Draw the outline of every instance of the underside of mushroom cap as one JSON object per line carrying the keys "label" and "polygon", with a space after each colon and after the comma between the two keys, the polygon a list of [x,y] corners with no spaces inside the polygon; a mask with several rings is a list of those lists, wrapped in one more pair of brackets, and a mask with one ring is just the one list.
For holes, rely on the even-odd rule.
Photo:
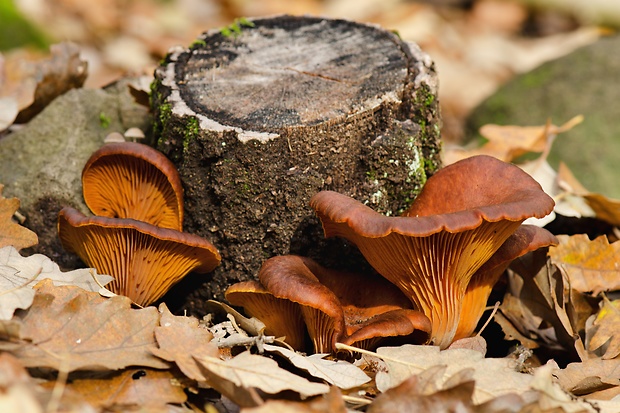
{"label": "underside of mushroom cap", "polygon": [[[355,343],[366,348],[375,345],[385,337],[405,336],[411,338],[415,336],[417,343],[425,342],[430,332],[430,320],[421,312],[410,309],[411,303],[400,291],[383,278],[375,274],[357,274],[341,272],[325,268],[308,258],[289,255],[271,258],[264,263],[259,273],[259,278],[265,289],[279,298],[291,300],[300,306],[310,337],[313,341],[316,352],[335,352],[335,342]],[[358,338],[349,341],[349,334]]]}
{"label": "underside of mushroom cap", "polygon": [[260,320],[265,324],[265,333],[279,338],[284,337],[284,341],[297,351],[304,351],[306,330],[300,307],[298,304],[286,299],[277,298],[263,287],[258,281],[250,280],[231,285],[225,292],[225,297],[231,305],[243,307],[247,314]]}
{"label": "underside of mushroom cap", "polygon": [[221,258],[216,248],[208,241],[198,236],[152,225],[131,219],[99,217],[87,217],[73,208],[65,207],[59,213],[58,229],[61,242],[65,250],[76,253],[88,266],[96,268],[99,273],[112,275],[115,279],[108,286],[115,293],[127,296],[140,305],[148,305],[163,296],[168,289],[191,271],[205,273],[212,271],[220,262]]}
{"label": "underside of mushroom cap", "polygon": [[82,177],[83,193],[86,204],[95,215],[113,218],[129,218],[146,222],[153,225],[182,231],[183,218],[183,188],[177,171],[172,163],[160,152],[146,145],[132,142],[108,143],[91,155],[83,170]]}
{"label": "underside of mushroom cap", "polygon": [[455,335],[454,340],[471,336],[484,312],[489,297],[494,286],[511,262],[529,252],[545,247],[558,244],[557,238],[546,229],[531,225],[521,225],[504,243],[482,267],[476,271],[467,287],[463,300],[462,313]]}
{"label": "underside of mushroom cap", "polygon": [[336,344],[345,332],[345,323],[344,314],[336,295],[326,287],[321,284],[305,263],[306,259],[296,256],[277,256],[264,261],[258,275],[260,283],[272,294],[277,298],[289,300],[299,305],[310,337],[314,344],[315,352],[320,353],[333,352]]}
{"label": "underside of mushroom cap", "polygon": [[418,309],[424,312],[431,320],[433,326],[432,336],[434,343],[445,349],[453,340],[460,317],[463,297],[472,276],[500,247],[509,236],[529,217],[543,217],[553,209],[554,201],[543,192],[539,184],[519,168],[488,156],[478,156],[455,163],[441,170],[430,178],[408,212],[410,216],[396,217],[383,216],[352,198],[330,191],[320,192],[311,199],[310,204],[321,220],[326,237],[342,237],[354,243],[373,267],[382,275],[401,289]]}

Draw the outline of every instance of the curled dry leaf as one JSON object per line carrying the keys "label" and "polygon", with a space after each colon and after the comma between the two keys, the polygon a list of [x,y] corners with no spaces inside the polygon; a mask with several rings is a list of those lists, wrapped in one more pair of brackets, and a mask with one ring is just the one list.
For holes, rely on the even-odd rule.
{"label": "curled dry leaf", "polygon": [[57,264],[44,255],[37,254],[26,257],[22,257],[14,247],[9,246],[0,249],[0,320],[9,320],[16,309],[27,309],[32,304],[35,294],[33,286],[43,279],[51,279],[56,286],[63,285],[70,285],[77,286],[87,291],[98,292],[101,286],[110,282],[113,278],[107,275],[98,275],[94,269],[79,269],[67,272],[62,272]]}
{"label": "curled dry leaf", "polygon": [[14,222],[12,218],[15,213],[19,208],[20,202],[17,198],[4,198],[2,195],[3,185],[0,184],[0,248],[7,246],[14,246],[17,250],[32,246],[38,243],[38,238],[36,234],[30,230]]}
{"label": "curled dry leaf", "polygon": [[486,358],[478,351],[466,349],[457,349],[440,351],[438,347],[432,346],[424,346],[404,345],[400,347],[385,347],[377,349],[378,356],[383,358],[388,367],[388,372],[378,372],[376,378],[377,388],[383,392],[398,385],[411,376],[437,366],[447,366],[440,383],[436,384],[437,389],[445,388],[445,378],[454,375],[462,370],[468,369],[472,370],[470,378],[476,382],[473,398],[475,404],[483,403],[500,395],[516,392],[521,393],[527,390],[532,377],[515,371],[515,362],[510,359]]}
{"label": "curled dry leaf", "polygon": [[171,314],[165,304],[160,304],[159,311],[161,314],[160,325],[155,328],[155,336],[159,347],[152,350],[153,354],[167,361],[175,362],[179,368],[188,378],[198,381],[207,381],[193,357],[218,357],[218,347],[211,342],[213,336],[207,329],[199,325],[199,320],[194,317],[175,316]]}
{"label": "curled dry leaf", "polygon": [[587,350],[604,359],[616,359],[620,354],[620,332],[618,328],[620,324],[620,300],[611,301],[604,298],[599,312],[591,318],[591,322],[586,331],[586,346]]}
{"label": "curled dry leaf", "polygon": [[290,390],[300,394],[302,398],[323,394],[329,392],[329,387],[324,384],[311,382],[303,377],[295,375],[279,367],[276,361],[263,356],[253,355],[246,351],[229,360],[222,360],[218,358],[204,356],[195,358],[203,370],[204,375],[208,377],[210,385],[243,407],[245,400],[235,400],[234,392],[231,397],[231,387],[246,389],[257,389],[266,393],[275,394],[286,390]]}
{"label": "curled dry leaf", "polygon": [[260,406],[241,409],[241,413],[316,413],[320,412],[339,413],[344,413],[351,412],[346,407],[340,391],[335,387],[331,387],[329,392],[319,397],[314,398],[309,401],[299,402],[280,400],[269,400]]}
{"label": "curled dry leaf", "polygon": [[586,396],[596,392],[614,387],[620,389],[620,359],[606,360],[599,358],[594,358],[580,362],[568,364],[565,369],[557,369],[553,373],[562,389],[577,396]]}
{"label": "curled dry leaf", "polygon": [[520,342],[529,349],[539,345],[551,349],[568,351],[571,355],[583,359],[588,358],[578,332],[585,328],[585,321],[592,312],[592,303],[581,294],[570,288],[557,267],[548,263],[546,251],[540,250],[517,259],[512,265],[508,275],[508,287],[496,318],[506,333],[516,337],[511,332],[516,331],[526,338]]}
{"label": "curled dry leaf", "polygon": [[314,377],[322,379],[329,383],[342,389],[349,389],[363,385],[371,380],[361,369],[346,361],[340,361],[326,360],[322,354],[314,354],[310,356],[305,356],[285,348],[267,344],[264,344],[264,350],[270,353],[277,353],[289,360],[294,366],[307,372]]}
{"label": "curled dry leaf", "polygon": [[0,322],[0,331],[10,326],[12,333],[12,343],[0,342],[0,349],[6,349],[19,358],[26,367],[46,367],[69,372],[79,370],[113,370],[133,366],[165,368],[169,365],[150,352],[156,345],[153,332],[159,321],[159,314],[154,307],[135,310],[131,308],[131,302],[128,298],[117,296],[110,299],[103,298],[99,294],[86,291],[78,287],[68,286],[55,287],[50,280],[44,280],[37,285],[34,301],[31,307],[10,321]]}
{"label": "curled dry leaf", "polygon": [[559,267],[569,280],[571,288],[583,293],[591,293],[597,296],[600,292],[620,289],[620,242],[610,244],[606,236],[600,236],[591,241],[586,234],[578,234],[573,236],[561,235],[557,237],[560,243],[555,247],[550,247],[549,254],[552,263]]}

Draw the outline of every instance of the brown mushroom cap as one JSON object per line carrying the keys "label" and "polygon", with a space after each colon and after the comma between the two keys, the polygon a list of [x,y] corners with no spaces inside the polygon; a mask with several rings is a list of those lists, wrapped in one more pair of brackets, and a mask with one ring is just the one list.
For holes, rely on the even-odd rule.
{"label": "brown mushroom cap", "polygon": [[95,215],[113,218],[129,218],[146,222],[153,225],[182,231],[183,217],[183,192],[181,182],[176,168],[163,154],[147,145],[133,142],[107,143],[91,155],[83,170],[82,176],[83,194],[86,204]]}
{"label": "brown mushroom cap", "polygon": [[305,343],[305,326],[300,307],[299,305],[289,300],[277,298],[263,287],[258,281],[250,280],[231,285],[225,292],[225,298],[233,305],[243,307],[249,316],[254,317],[262,321],[265,325],[265,334],[277,337],[285,337],[284,341],[296,350],[303,351]]}
{"label": "brown mushroom cap", "polygon": [[99,217],[87,217],[73,208],[65,207],[60,211],[58,225],[59,236],[64,249],[77,254],[88,266],[96,268],[99,273],[111,275],[116,279],[109,284],[110,290],[118,294],[127,296],[140,305],[148,305],[158,299],[189,272],[207,273],[213,270],[220,262],[221,258],[216,248],[209,242],[198,236],[152,225],[147,223],[130,219]]}
{"label": "brown mushroom cap", "polygon": [[[377,343],[380,338],[385,337],[403,335],[409,336],[418,330],[423,329],[421,336],[426,337],[430,331],[430,321],[420,312],[408,309],[410,302],[392,285],[378,276],[345,273],[327,269],[308,258],[289,255],[271,258],[264,263],[259,273],[259,278],[264,288],[278,298],[288,300],[299,305],[310,336],[314,344],[315,352],[334,352],[336,342],[354,342],[364,346],[370,346]],[[402,317],[382,317],[383,313],[403,311],[406,315]],[[358,339],[351,341],[346,338],[353,333]]]}
{"label": "brown mushroom cap", "polygon": [[453,339],[459,321],[463,296],[472,276],[495,252],[526,218],[533,217],[541,218],[552,211],[554,203],[535,180],[516,166],[482,155],[463,160],[442,169],[429,179],[418,197],[403,217],[388,217],[380,214],[352,198],[330,191],[320,192],[311,199],[310,204],[321,220],[326,237],[343,237],[356,244],[369,263],[382,275],[401,289],[414,305],[431,319],[433,327],[432,336],[435,343],[445,349]]}
{"label": "brown mushroom cap", "polygon": [[544,247],[558,244],[557,238],[546,229],[531,225],[521,225],[504,243],[482,267],[473,275],[463,298],[462,314],[455,335],[454,340],[471,336],[484,312],[488,298],[494,286],[511,262],[529,252]]}

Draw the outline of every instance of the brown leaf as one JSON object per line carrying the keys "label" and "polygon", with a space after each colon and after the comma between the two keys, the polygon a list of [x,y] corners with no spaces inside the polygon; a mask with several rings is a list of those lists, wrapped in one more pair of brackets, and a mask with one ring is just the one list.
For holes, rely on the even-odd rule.
{"label": "brown leaf", "polygon": [[559,383],[563,390],[578,396],[584,396],[596,392],[614,387],[620,386],[620,359],[606,360],[596,358],[576,363],[571,363],[563,369],[554,371],[553,375],[557,378]]}
{"label": "brown leaf", "polygon": [[26,123],[45,108],[52,100],[71,89],[81,87],[86,79],[87,75],[87,61],[80,59],[80,52],[79,48],[76,44],[68,42],[64,42],[50,46],[51,55],[49,59],[39,62],[34,77],[37,83],[33,102],[27,107],[22,109],[15,120],[16,123]]}
{"label": "brown leaf", "polygon": [[618,327],[620,326],[620,300],[609,301],[605,298],[599,311],[593,318],[592,325],[586,329],[586,348],[591,352],[605,359],[614,359],[620,355],[620,332]]}
{"label": "brown leaf", "polygon": [[[98,408],[108,409],[121,408],[126,411],[131,406],[150,407],[163,407],[169,403],[184,403],[187,398],[181,386],[172,384],[176,377],[169,371],[159,371],[151,369],[130,369],[101,378],[77,379],[67,383],[67,390],[76,394],[91,405]],[[54,382],[49,382],[46,387],[53,388]]]}
{"label": "brown leaf", "polygon": [[396,412],[419,413],[443,411],[474,412],[474,405],[472,400],[475,384],[472,380],[461,383],[449,388],[427,395],[422,394],[419,389],[418,380],[418,376],[411,376],[399,385],[386,391],[385,393],[379,395],[366,411],[369,413],[391,413]]}
{"label": "brown leaf", "polygon": [[570,287],[580,292],[591,292],[596,295],[603,291],[620,289],[620,243],[609,244],[606,236],[601,236],[591,241],[586,234],[578,234],[573,236],[563,235],[558,236],[559,246],[549,248],[549,255],[552,262],[560,268],[570,281]]}
{"label": "brown leaf", "polygon": [[[500,308],[502,314],[519,333],[545,347],[558,350],[563,349],[582,359],[588,358],[578,332],[583,329],[581,311],[586,311],[581,307],[579,294],[571,290],[557,267],[548,263],[546,253],[543,249],[528,254],[514,261],[508,274],[508,287]],[[522,342],[524,346],[531,347],[530,343]]]}
{"label": "brown leaf", "polygon": [[309,401],[301,402],[297,402],[281,400],[269,400],[260,406],[248,408],[243,408],[240,413],[322,413],[326,412],[333,413],[346,413],[347,411],[340,390],[336,387],[331,387],[329,393],[316,397]]}
{"label": "brown leaf", "polygon": [[37,286],[33,305],[19,317],[14,317],[13,321],[18,321],[22,324],[18,335],[22,342],[7,349],[21,360],[26,367],[48,367],[58,370],[62,369],[70,372],[77,370],[111,370],[124,368],[131,365],[158,368],[165,368],[169,365],[153,355],[151,351],[156,345],[153,331],[160,319],[156,308],[152,307],[137,310],[131,309],[131,301],[125,297],[117,296],[110,299],[102,298],[99,294],[86,291],[78,287],[68,286],[54,287],[51,280],[43,280]]}
{"label": "brown leaf", "polygon": [[19,208],[20,202],[17,198],[4,198],[2,195],[3,185],[0,184],[0,248],[7,246],[13,246],[18,250],[32,246],[38,243],[38,238],[36,234],[30,230],[14,222],[12,218],[15,213]]}
{"label": "brown leaf", "polygon": [[564,163],[560,162],[558,169],[558,174],[557,178],[559,186],[566,191],[566,196],[580,197],[592,211],[591,215],[601,220],[609,223],[615,226],[620,226],[620,200],[612,199],[597,193],[593,193],[588,190],[580,183],[569,169]]}
{"label": "brown leaf", "polygon": [[165,360],[176,363],[179,368],[188,378],[198,381],[205,381],[207,380],[202,373],[200,368],[193,357],[218,357],[218,350],[217,346],[211,343],[213,336],[207,329],[199,326],[199,320],[193,317],[175,316],[171,314],[165,304],[161,304],[159,310],[161,314],[160,326],[155,328],[155,336],[159,347],[152,350],[153,354]]}

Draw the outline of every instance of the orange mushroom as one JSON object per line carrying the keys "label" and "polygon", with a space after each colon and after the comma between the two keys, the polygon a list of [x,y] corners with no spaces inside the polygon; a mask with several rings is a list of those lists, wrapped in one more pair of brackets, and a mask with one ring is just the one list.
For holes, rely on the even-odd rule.
{"label": "orange mushroom", "polygon": [[231,305],[243,307],[249,315],[262,321],[265,325],[265,334],[280,338],[284,337],[285,341],[294,349],[298,351],[303,351],[305,346],[305,327],[302,314],[299,305],[287,299],[277,298],[263,287],[258,281],[252,280],[234,284],[227,288],[225,297]]}
{"label": "orange mushroom", "polygon": [[454,340],[471,336],[484,312],[487,301],[495,284],[512,261],[530,252],[540,248],[558,244],[557,238],[547,230],[533,225],[521,225],[502,245],[486,263],[476,271],[469,283],[462,301],[462,315],[455,333]]}
{"label": "orange mushroom", "polygon": [[198,236],[152,225],[147,223],[131,219],[99,217],[87,217],[73,208],[65,207],[59,212],[58,233],[64,250],[75,253],[89,266],[97,269],[99,273],[112,275],[115,279],[108,286],[114,293],[127,296],[139,305],[144,306],[154,302],[160,298],[189,272],[207,273],[213,270],[220,262],[221,258],[215,247],[209,242]]}
{"label": "orange mushroom", "polygon": [[88,207],[95,215],[113,218],[129,218],[146,222],[153,225],[182,231],[183,218],[183,190],[177,170],[171,162],[160,152],[146,145],[133,142],[121,142],[117,143],[108,143],[92,154],[85,166],[82,174],[83,196]]}
{"label": "orange mushroom", "polygon": [[429,179],[409,210],[402,217],[386,217],[350,197],[329,191],[320,192],[311,199],[310,204],[321,220],[326,237],[343,237],[354,243],[373,267],[382,275],[395,285],[410,299],[414,306],[430,318],[432,325],[432,341],[444,349],[454,340],[461,316],[464,296],[471,279],[478,269],[488,260],[529,216],[540,218],[553,211],[554,203],[534,179],[517,167],[488,156],[481,155],[465,159],[443,168]]}
{"label": "orange mushroom", "polygon": [[[252,284],[254,291],[250,291],[245,283],[235,284],[226,291],[226,298],[234,305],[243,306],[249,314],[258,318],[265,323],[267,332],[274,331],[287,324],[287,342],[299,350],[304,341],[299,335],[299,313],[303,319],[316,353],[335,352],[336,341],[369,349],[375,346],[382,340],[392,337],[414,337],[420,342],[425,342],[430,331],[430,320],[420,312],[410,309],[411,303],[399,290],[382,278],[375,276],[340,272],[324,268],[309,258],[290,255],[274,257],[266,261],[259,272],[260,287]],[[272,294],[273,299],[265,300],[264,293]],[[294,303],[298,310],[292,310],[289,303]]]}

